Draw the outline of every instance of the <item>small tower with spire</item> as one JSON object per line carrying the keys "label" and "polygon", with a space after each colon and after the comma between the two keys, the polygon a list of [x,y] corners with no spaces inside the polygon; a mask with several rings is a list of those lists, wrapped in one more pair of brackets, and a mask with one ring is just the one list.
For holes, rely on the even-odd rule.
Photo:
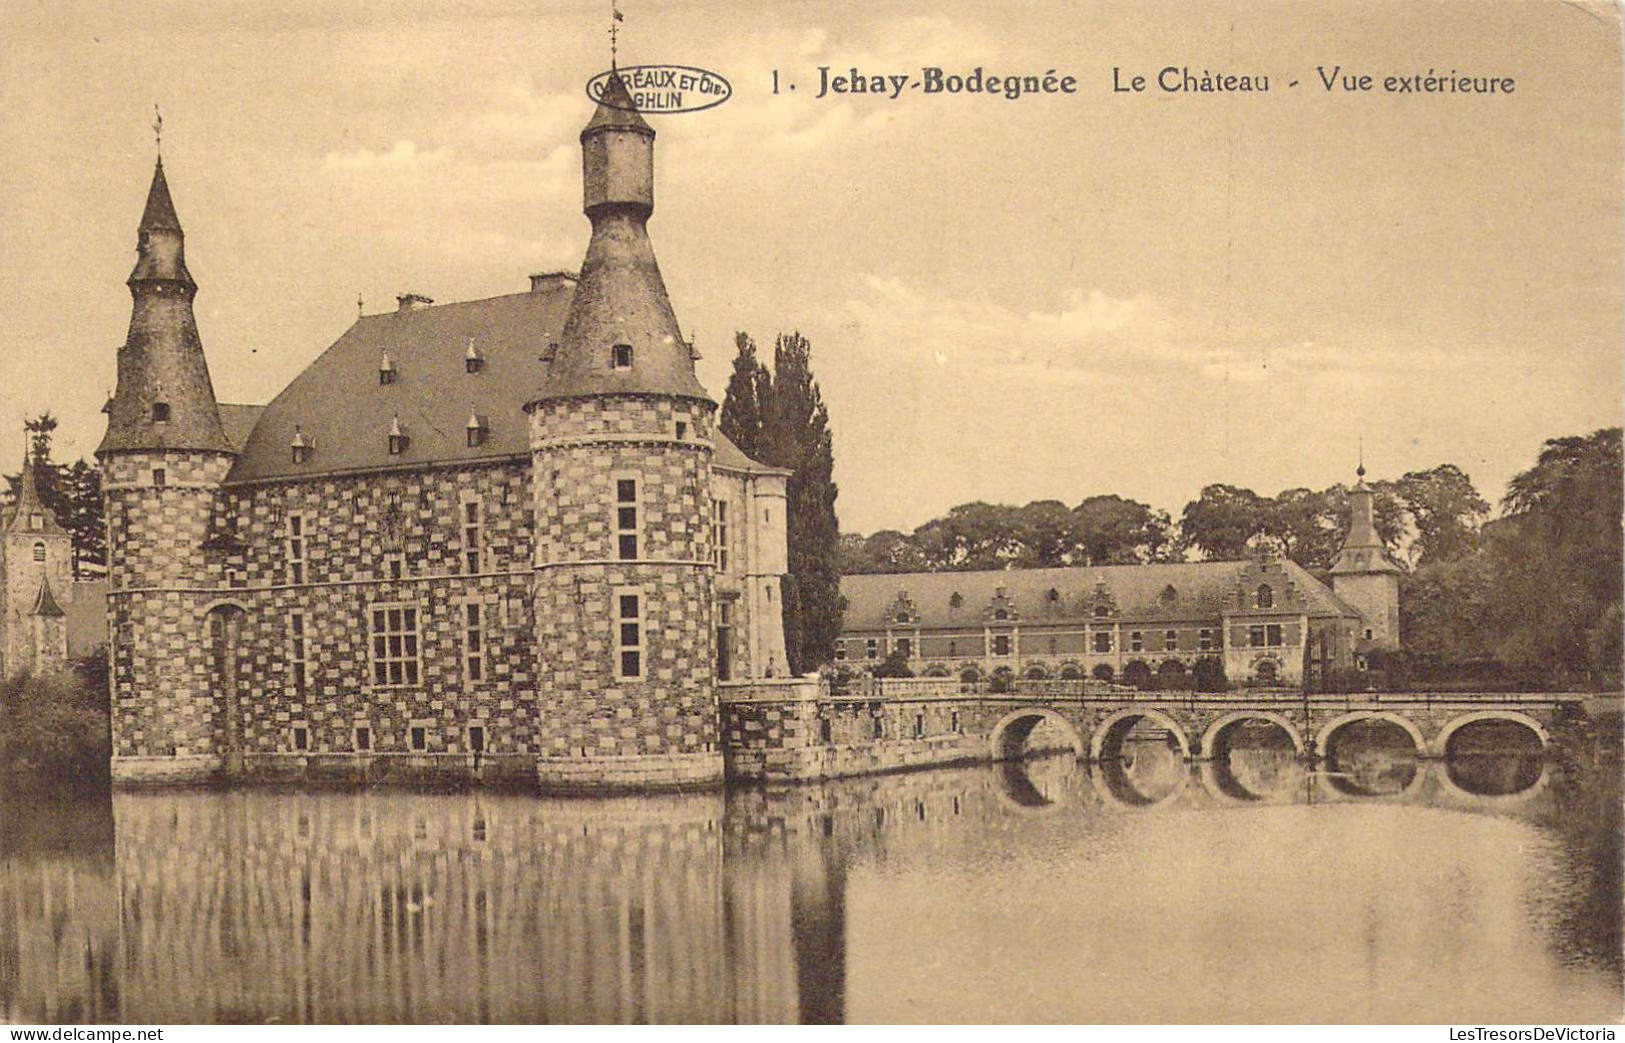
{"label": "small tower with spire", "polygon": [[716,573],[710,546],[714,403],[695,376],[693,356],[673,312],[645,226],[653,211],[653,130],[638,111],[621,77],[612,71],[594,115],[582,133],[585,212],[592,224],[591,238],[559,344],[527,406],[534,484],[536,576],[534,590],[539,684],[544,709],[538,721],[539,777],[545,785],[656,786],[706,784],[722,779],[712,611]]}
{"label": "small tower with spire", "polygon": [[148,776],[156,759],[165,778],[211,774],[218,765],[220,734],[210,662],[197,635],[207,632],[206,607],[226,585],[224,560],[208,551],[209,537],[224,506],[222,484],[236,455],[222,425],[192,306],[197,288],[184,259],[184,239],[160,157],[157,161],[138,231],[137,261],[128,281],[133,303],[128,337],[118,351],[116,391],[108,406],[108,428],[96,454],[102,467],[109,540],[108,568],[113,700],[113,775],[116,782]]}
{"label": "small tower with spire", "polygon": [[10,677],[23,672],[44,673],[64,668],[68,654],[64,607],[72,599],[72,535],[62,527],[41,498],[36,479],[34,462],[25,450],[16,501],[0,518],[0,602],[4,608],[0,621],[0,676]]}
{"label": "small tower with spire", "polygon": [[1359,611],[1363,618],[1363,628],[1355,651],[1396,649],[1400,646],[1399,581],[1403,571],[1388,554],[1377,532],[1374,514],[1374,492],[1364,481],[1363,459],[1357,469],[1357,481],[1348,494],[1351,519],[1348,533],[1331,571],[1332,586],[1335,593]]}

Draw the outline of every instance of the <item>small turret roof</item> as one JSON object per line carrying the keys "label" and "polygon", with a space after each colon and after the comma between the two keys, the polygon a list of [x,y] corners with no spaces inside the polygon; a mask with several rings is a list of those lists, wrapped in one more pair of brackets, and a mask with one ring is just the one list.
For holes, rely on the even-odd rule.
{"label": "small turret roof", "polygon": [[[29,454],[25,451],[19,482],[18,495],[5,527],[8,532],[33,532],[55,534],[63,532],[52,511],[45,507],[38,492],[33,465]],[[36,527],[33,520],[40,519],[40,525]]]}
{"label": "small turret roof", "polygon": [[180,231],[181,227],[170,194],[161,158],[156,163],[154,174],[142,218],[139,226],[140,230],[165,230]]}
{"label": "small turret roof", "polygon": [[34,616],[57,617],[64,617],[66,613],[57,601],[51,590],[48,579],[42,577],[40,587],[29,613]]}
{"label": "small turret roof", "polygon": [[591,119],[582,132],[582,138],[605,129],[619,129],[636,131],[653,137],[655,132],[641,115],[623,79],[618,72],[612,72],[599,99],[599,104]]}

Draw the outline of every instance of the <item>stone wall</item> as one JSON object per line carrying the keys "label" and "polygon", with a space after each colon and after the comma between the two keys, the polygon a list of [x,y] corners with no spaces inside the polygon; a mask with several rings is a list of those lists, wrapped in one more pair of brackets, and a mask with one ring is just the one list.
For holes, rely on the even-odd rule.
{"label": "stone wall", "polygon": [[[720,781],[722,774],[715,689],[714,574],[711,541],[710,403],[642,396],[543,401],[531,412],[533,498],[536,526],[535,626],[540,688],[548,693],[548,709],[538,717],[538,776],[544,786],[573,788],[601,778],[606,786],[701,784]],[[635,557],[623,558],[619,541],[622,508],[635,512]],[[637,615],[629,632],[620,614],[628,596],[636,596]],[[636,653],[638,672],[626,677],[621,658],[629,647]],[[619,482],[635,481],[635,502],[620,503]],[[627,647],[627,632],[639,643]]]}

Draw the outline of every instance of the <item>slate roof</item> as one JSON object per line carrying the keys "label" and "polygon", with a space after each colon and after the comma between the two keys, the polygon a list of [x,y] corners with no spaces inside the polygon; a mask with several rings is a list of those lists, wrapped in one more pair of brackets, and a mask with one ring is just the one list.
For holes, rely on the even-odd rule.
{"label": "slate roof", "polygon": [[[221,404],[221,422],[239,452],[227,483],[528,456],[528,419],[522,410],[546,365],[539,359],[560,335],[574,290],[568,279],[543,280],[537,291],[362,317],[267,406]],[[773,471],[748,459],[717,432],[715,465],[736,470]],[[486,417],[489,427],[485,443],[468,447],[466,425],[471,412]],[[410,442],[399,456],[389,454],[386,436],[396,416]],[[294,465],[290,446],[296,426],[312,449],[305,464]],[[466,373],[465,360],[470,337],[485,361],[479,373]],[[379,364],[386,350],[397,373],[391,385],[379,384]]]}
{"label": "slate roof", "polygon": [[159,229],[180,231],[181,228],[168,187],[162,164],[161,157],[156,162],[154,176],[149,189],[149,194],[139,227],[142,231]]}
{"label": "slate roof", "polygon": [[49,617],[63,617],[65,613],[51,590],[48,579],[42,578],[36,597],[30,611],[30,615]]}
{"label": "slate roof", "polygon": [[240,452],[244,447],[256,423],[267,407],[263,405],[220,403],[218,407],[221,424],[227,437],[234,449]]}
{"label": "slate roof", "polygon": [[653,137],[655,133],[639,112],[622,78],[616,73],[612,73],[606,84],[598,106],[589,122],[581,134],[582,139],[601,129],[607,128],[633,130]]}
{"label": "slate roof", "polygon": [[[901,591],[906,591],[925,627],[979,626],[1001,586],[1020,623],[1087,618],[1083,603],[1102,583],[1117,609],[1116,617],[1124,620],[1217,619],[1224,613],[1226,600],[1252,562],[1246,561],[1206,562],[989,571],[852,575],[841,578],[841,592],[847,603],[844,625],[845,630],[883,629]],[[1309,606],[1310,615],[1358,617],[1359,613],[1298,565],[1286,560],[1283,565]],[[1165,590],[1172,585],[1176,594],[1171,604],[1162,600]],[[1052,588],[1060,595],[1059,605],[1048,598]],[[961,607],[951,607],[954,593],[960,594]]]}

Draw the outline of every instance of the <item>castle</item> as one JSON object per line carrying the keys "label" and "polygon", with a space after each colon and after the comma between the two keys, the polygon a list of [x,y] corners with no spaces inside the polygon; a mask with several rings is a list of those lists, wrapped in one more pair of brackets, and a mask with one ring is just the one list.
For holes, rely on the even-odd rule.
{"label": "castle", "polygon": [[970,572],[853,575],[841,581],[847,607],[835,660],[847,669],[872,670],[890,655],[917,674],[969,682],[1054,679],[1117,682],[1140,688],[1212,688],[1227,684],[1321,688],[1336,681],[1339,672],[1367,668],[1372,653],[1399,648],[1399,567],[1389,557],[1375,529],[1373,491],[1365,484],[1363,464],[1349,496],[1352,523],[1330,574],[1331,588],[1285,558]]}
{"label": "castle", "polygon": [[718,689],[786,673],[780,585],[786,568],[786,472],[751,461],[716,429],[717,406],[696,378],[694,347],[681,336],[645,226],[653,211],[653,132],[615,75],[580,137],[590,241],[580,272],[533,275],[529,292],[440,306],[420,295],[403,294],[394,313],[363,316],[266,407],[217,403],[192,310],[197,287],[185,264],[183,234],[159,158],[140,225],[131,322],[101,447],[109,548],[108,612],[115,782],[311,776],[322,769],[432,775],[452,769],[561,787],[705,785],[724,776]]}

